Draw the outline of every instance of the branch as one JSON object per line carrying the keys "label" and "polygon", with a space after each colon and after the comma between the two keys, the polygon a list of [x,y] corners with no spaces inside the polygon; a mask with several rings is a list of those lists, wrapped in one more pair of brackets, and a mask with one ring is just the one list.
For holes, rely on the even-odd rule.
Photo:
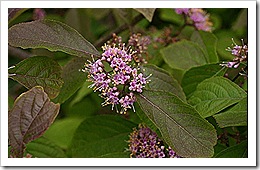
{"label": "branch", "polygon": [[96,47],[100,47],[106,42],[110,39],[112,38],[112,34],[114,33],[117,34],[125,30],[130,26],[133,26],[143,19],[143,15],[142,14],[138,14],[140,15],[136,16],[130,24],[131,25],[127,24],[124,24],[114,30],[110,33],[102,37],[94,43],[95,48]]}

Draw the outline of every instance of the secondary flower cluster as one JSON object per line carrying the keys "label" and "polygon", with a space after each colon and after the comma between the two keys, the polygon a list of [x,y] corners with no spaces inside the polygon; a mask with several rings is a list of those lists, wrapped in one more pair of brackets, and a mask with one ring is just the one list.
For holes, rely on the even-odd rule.
{"label": "secondary flower cluster", "polygon": [[203,9],[199,8],[176,8],[175,11],[178,14],[183,14],[186,18],[188,22],[192,22],[196,29],[210,32],[211,30],[212,32],[212,23],[209,18],[209,14],[206,13]]}
{"label": "secondary flower cluster", "polygon": [[221,65],[231,68],[237,68],[240,64],[242,62],[247,62],[248,52],[248,48],[246,44],[245,46],[243,39],[240,41],[242,41],[242,45],[237,45],[234,41],[232,37],[232,43],[233,41],[232,47],[228,47],[226,50],[231,52],[235,57],[233,60],[233,61],[221,64]]}
{"label": "secondary flower cluster", "polygon": [[[110,42],[110,45],[106,45],[102,46],[103,52],[102,56],[97,59],[89,62],[85,64],[85,68],[81,71],[89,73],[88,78],[94,83],[90,87],[94,89],[95,92],[98,91],[100,92],[100,96],[106,100],[101,104],[104,106],[111,104],[113,109],[115,107],[117,112],[120,112],[121,114],[126,113],[127,109],[133,109],[135,112],[134,105],[135,100],[136,102],[136,98],[133,92],[142,93],[144,86],[149,82],[148,78],[151,76],[145,77],[136,63],[134,62],[133,57],[136,52],[131,49],[131,47],[125,47],[125,45],[121,43],[121,39],[117,38],[112,40],[117,41],[118,45]],[[121,107],[120,111],[118,111],[117,105]]]}
{"label": "secondary flower cluster", "polygon": [[176,152],[171,149],[171,147],[166,148],[163,142],[160,138],[158,138],[157,134],[150,129],[151,128],[144,127],[140,124],[138,131],[136,128],[130,135],[129,146],[129,150],[131,153],[130,157],[133,158],[179,158],[181,157],[176,154]]}

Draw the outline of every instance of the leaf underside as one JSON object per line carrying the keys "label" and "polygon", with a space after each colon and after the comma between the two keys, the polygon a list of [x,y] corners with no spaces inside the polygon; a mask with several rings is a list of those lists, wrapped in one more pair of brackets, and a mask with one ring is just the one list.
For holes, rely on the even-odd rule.
{"label": "leaf underside", "polygon": [[13,109],[9,112],[8,125],[8,135],[10,144],[12,148],[11,153],[12,157],[23,157],[24,150],[27,143],[41,136],[49,127],[56,117],[59,111],[60,106],[51,102],[47,95],[44,91],[42,87],[37,86],[20,95],[15,101]]}
{"label": "leaf underside", "polygon": [[152,20],[153,16],[156,9],[157,8],[134,8],[134,9],[144,15],[144,16],[150,23]]}

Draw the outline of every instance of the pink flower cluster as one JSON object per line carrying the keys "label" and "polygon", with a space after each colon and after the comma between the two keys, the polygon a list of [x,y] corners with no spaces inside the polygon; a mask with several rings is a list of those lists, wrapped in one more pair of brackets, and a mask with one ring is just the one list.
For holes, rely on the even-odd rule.
{"label": "pink flower cluster", "polygon": [[104,106],[111,104],[112,108],[116,107],[116,111],[119,112],[117,107],[119,104],[121,108],[120,112],[121,114],[126,113],[127,109],[134,109],[134,102],[136,101],[136,97],[134,96],[134,92],[141,93],[146,84],[149,82],[148,77],[144,77],[139,68],[135,68],[136,64],[134,64],[133,60],[133,56],[135,52],[121,44],[122,45],[116,46],[114,43],[114,46],[108,45],[103,45],[103,54],[99,59],[91,61],[87,64],[85,64],[85,69],[82,71],[89,73],[88,77],[93,83],[90,87],[94,89],[95,92],[98,91],[102,94],[99,95],[106,100],[101,104]]}
{"label": "pink flower cluster", "polygon": [[231,68],[237,68],[240,64],[242,62],[247,62],[248,52],[248,48],[246,44],[245,46],[243,39],[240,41],[242,41],[242,45],[237,45],[234,41],[232,37],[232,43],[233,41],[232,47],[229,47],[225,50],[232,52],[230,53],[236,57],[231,62],[223,63],[220,65],[225,66]]}
{"label": "pink flower cluster", "polygon": [[170,148],[172,147],[165,147],[162,140],[158,137],[156,133],[151,130],[150,128],[144,127],[140,125],[138,130],[136,129],[130,134],[129,147],[129,151],[131,152],[130,157],[135,158],[179,158],[181,157],[176,154],[177,153]]}
{"label": "pink flower cluster", "polygon": [[211,30],[212,32],[212,22],[210,22],[209,18],[209,14],[206,13],[203,9],[199,8],[176,8],[175,11],[178,14],[183,14],[186,18],[187,16],[188,21],[191,21],[193,25],[194,25],[196,29],[210,32]]}

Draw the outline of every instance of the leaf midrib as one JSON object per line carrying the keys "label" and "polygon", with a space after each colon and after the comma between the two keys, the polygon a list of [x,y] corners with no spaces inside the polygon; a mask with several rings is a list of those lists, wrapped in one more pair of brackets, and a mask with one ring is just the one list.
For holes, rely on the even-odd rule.
{"label": "leaf midrib", "polygon": [[141,97],[149,103],[151,103],[149,104],[156,108],[163,113],[170,119],[185,132],[199,144],[203,147],[209,150],[210,152],[211,150],[211,149],[204,145],[196,138],[191,134],[183,127],[178,123],[169,115],[162,109],[158,106],[154,104],[153,103],[153,102],[146,98],[144,95],[140,94]]}

